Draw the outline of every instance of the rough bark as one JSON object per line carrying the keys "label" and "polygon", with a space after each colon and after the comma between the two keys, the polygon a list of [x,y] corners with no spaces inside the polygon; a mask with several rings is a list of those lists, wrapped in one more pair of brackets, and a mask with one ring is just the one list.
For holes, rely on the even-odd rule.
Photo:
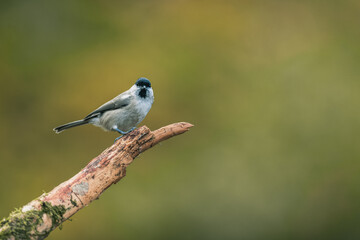
{"label": "rough bark", "polygon": [[8,218],[4,218],[0,223],[0,239],[44,239],[53,230],[85,206],[89,205],[92,201],[97,199],[107,188],[116,183],[124,177],[126,173],[126,169],[138,155],[162,141],[185,132],[194,125],[184,122],[169,125],[153,131],[144,126],[127,134],[91,161],[78,173],[70,179],[62,183],[49,192],[30,202],[21,209],[15,210]]}

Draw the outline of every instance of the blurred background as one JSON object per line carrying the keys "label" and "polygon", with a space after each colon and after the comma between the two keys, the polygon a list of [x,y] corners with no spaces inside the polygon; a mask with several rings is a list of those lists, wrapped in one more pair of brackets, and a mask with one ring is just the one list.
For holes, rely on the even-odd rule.
{"label": "blurred background", "polygon": [[109,189],[96,201],[72,217],[73,221],[65,223],[61,231],[57,229],[50,235],[51,239],[360,239],[359,181],[360,155],[360,4],[359,0],[325,1],[264,1],[185,1],[48,1],[2,0],[0,6],[0,217],[6,217],[16,207],[20,207],[73,176],[91,160],[112,144],[117,134],[104,132],[92,126],[82,126],[57,135],[51,130],[58,125],[82,118],[109,99],[126,90],[140,77],[150,78],[155,94],[154,104],[144,123],[153,130],[174,122],[186,121],[196,125],[188,133],[169,140],[141,155],[127,170],[127,176]]}

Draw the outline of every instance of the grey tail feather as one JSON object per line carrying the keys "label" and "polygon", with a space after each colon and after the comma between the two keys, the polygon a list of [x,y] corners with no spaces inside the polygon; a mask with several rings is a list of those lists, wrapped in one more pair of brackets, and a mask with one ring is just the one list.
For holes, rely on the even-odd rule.
{"label": "grey tail feather", "polygon": [[89,121],[87,120],[79,120],[77,121],[71,122],[57,127],[53,129],[56,133],[59,133],[69,128],[70,128],[82,125],[89,123]]}

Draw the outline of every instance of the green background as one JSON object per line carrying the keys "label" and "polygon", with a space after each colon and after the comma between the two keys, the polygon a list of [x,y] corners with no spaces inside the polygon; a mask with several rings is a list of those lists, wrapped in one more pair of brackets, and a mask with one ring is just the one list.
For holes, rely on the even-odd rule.
{"label": "green background", "polygon": [[71,177],[112,143],[117,134],[104,132],[92,126],[79,127],[57,135],[52,131],[53,127],[83,117],[103,103],[129,88],[141,76],[151,79],[156,101],[143,123],[153,129],[175,122],[186,121],[196,125],[188,133],[164,142],[143,154],[128,168],[126,177],[108,190],[96,201],[72,217],[73,221],[65,223],[61,231],[57,229],[50,235],[50,239],[360,239],[360,233],[360,146],[360,4],[359,0],[325,1],[264,1],[69,1],[2,1],[0,6],[0,217],[5,217],[15,208],[23,205]]}

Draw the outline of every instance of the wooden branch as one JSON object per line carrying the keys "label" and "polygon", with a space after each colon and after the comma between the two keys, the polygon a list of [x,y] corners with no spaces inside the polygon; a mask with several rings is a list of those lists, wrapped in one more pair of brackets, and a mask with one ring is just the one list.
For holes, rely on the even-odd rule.
{"label": "wooden branch", "polygon": [[152,132],[150,129],[144,126],[125,135],[119,140],[91,161],[77,174],[70,179],[62,183],[56,187],[49,193],[41,195],[39,198],[32,201],[20,209],[15,210],[8,218],[4,218],[0,223],[0,239],[43,239],[49,235],[49,233],[68,219],[78,211],[98,198],[107,188],[116,183],[124,177],[126,173],[126,169],[138,155],[162,141],[174,136],[181,134],[189,130],[194,125],[184,122],[172,124],[161,128]]}

